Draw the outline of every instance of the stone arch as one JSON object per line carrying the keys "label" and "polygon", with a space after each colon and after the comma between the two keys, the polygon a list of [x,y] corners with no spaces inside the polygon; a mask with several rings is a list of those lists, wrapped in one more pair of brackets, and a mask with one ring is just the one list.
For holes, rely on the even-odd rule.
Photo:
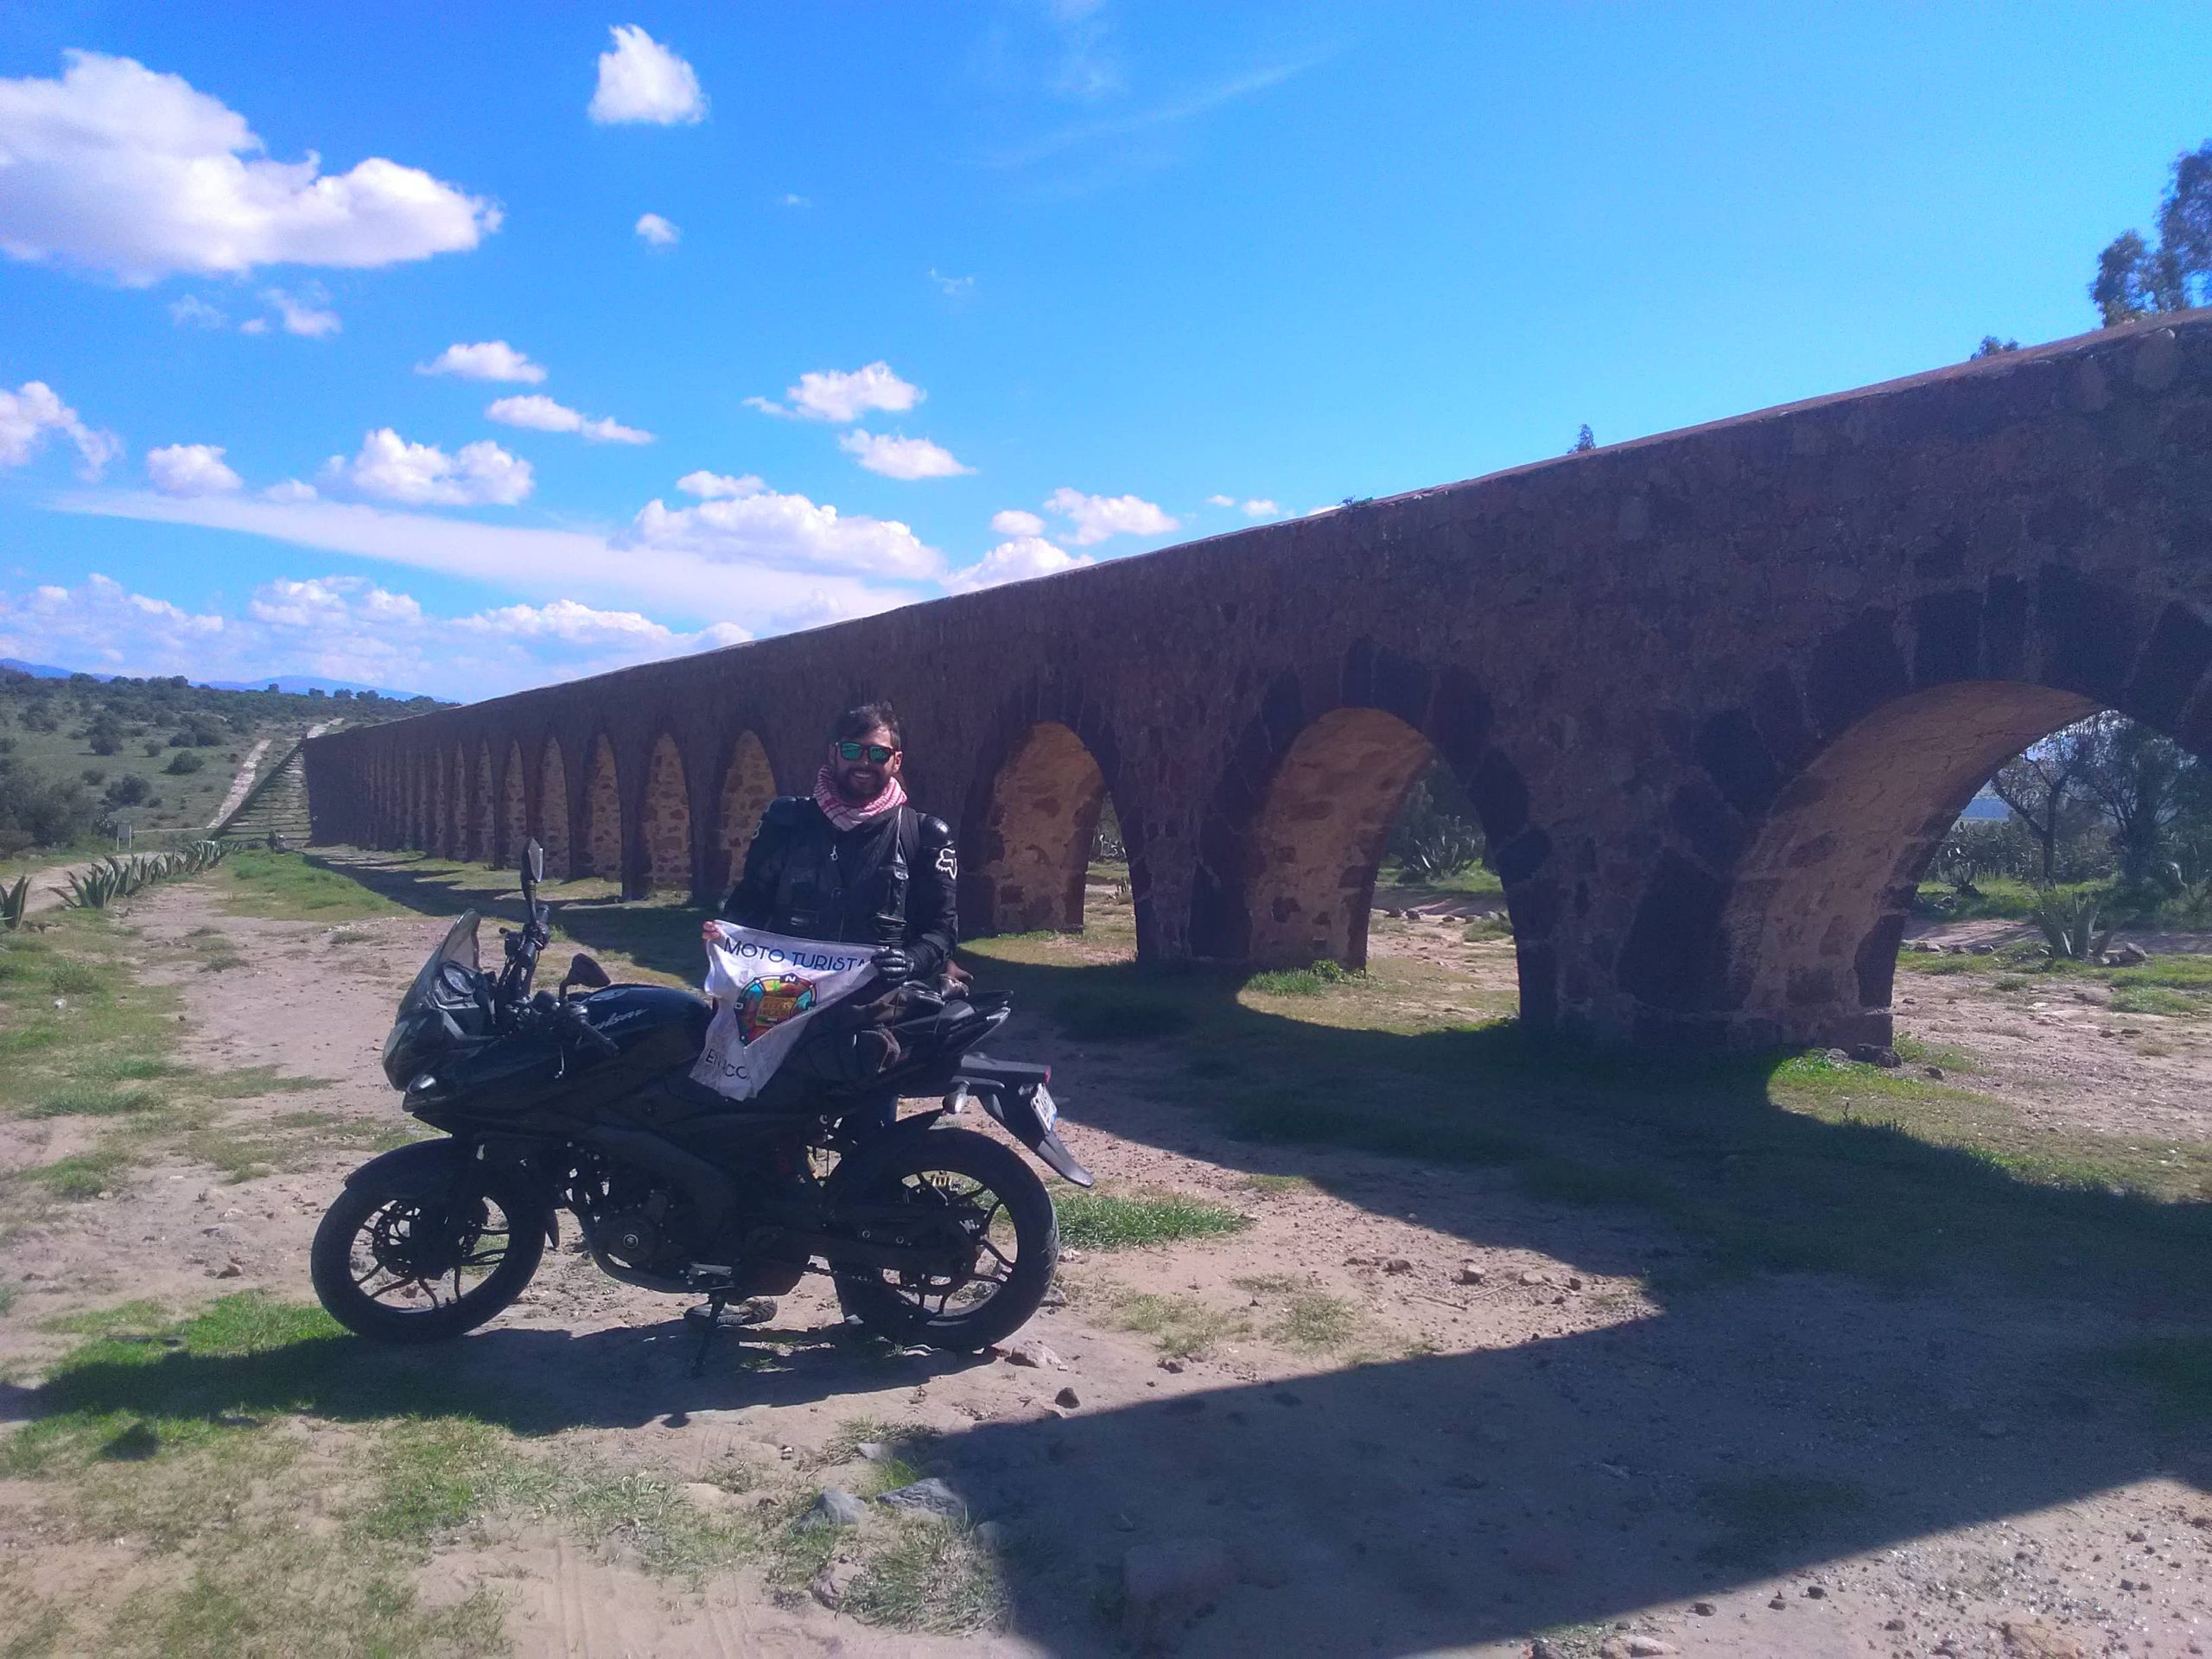
{"label": "stone arch", "polygon": [[1084,925],[1084,882],[1091,843],[1108,789],[1103,773],[1088,747],[1071,728],[1056,721],[1040,721],[1019,735],[990,783],[990,791],[963,877],[963,931],[979,935],[1039,930],[1079,931]]}
{"label": "stone arch", "polygon": [[1340,708],[1323,715],[1303,729],[1281,760],[1255,819],[1248,898],[1249,932],[1245,956],[1256,967],[1294,967],[1326,958],[1356,969],[1365,963],[1369,914],[1376,874],[1389,834],[1413,783],[1435,754],[1429,740],[1395,715],[1373,708]]}
{"label": "stone arch", "polygon": [[537,836],[544,849],[546,873],[550,879],[568,879],[575,873],[570,848],[571,810],[565,763],[557,737],[547,736],[541,756]]}
{"label": "stone arch", "polygon": [[447,755],[442,747],[434,750],[429,760],[431,778],[431,815],[426,838],[426,850],[439,858],[451,855],[451,815],[448,809],[449,783]]}
{"label": "stone arch", "polygon": [[639,837],[642,843],[644,883],[646,889],[674,889],[688,893],[691,890],[691,836],[690,804],[683,764],[673,737],[664,733],[656,741],[649,758],[639,822]]}
{"label": "stone arch", "polygon": [[495,862],[499,856],[495,841],[494,791],[494,772],[488,739],[480,740],[473,779],[469,855],[474,859],[486,862]]}
{"label": "stone arch", "polygon": [[511,740],[501,778],[498,839],[493,856],[503,864],[518,864],[528,836],[527,791],[522,753],[518,741]]}
{"label": "stone arch", "polygon": [[1391,829],[1413,782],[1430,760],[1441,758],[1460,779],[1481,822],[1513,922],[1524,1022],[1550,1025],[1558,1007],[1556,952],[1552,939],[1559,912],[1548,831],[1530,823],[1530,797],[1517,766],[1494,739],[1491,705],[1472,675],[1457,666],[1437,670],[1366,639],[1354,643],[1338,664],[1276,677],[1236,744],[1201,824],[1189,931],[1193,955],[1267,966],[1302,966],[1321,958],[1363,967],[1372,886]]}
{"label": "stone arch", "polygon": [[1695,762],[1667,804],[1672,833],[1648,876],[1616,964],[1637,1036],[1649,1041],[1756,1048],[1786,1044],[1888,1043],[1896,955],[1917,881],[1961,810],[2002,761],[2055,730],[2107,709],[2148,725],[2201,755],[2212,752],[2212,702],[2199,689],[2212,664],[2212,626],[2190,606],[2153,604],[2048,565],[2037,586],[2000,575],[1983,590],[1928,594],[1904,613],[1872,609],[1815,643],[1799,672],[1778,667],[1759,681],[1751,703],[1707,717],[1694,734]]}
{"label": "stone arch", "polygon": [[778,794],[775,777],[764,745],[756,733],[748,729],[736,738],[720,790],[716,841],[720,866],[710,884],[726,892],[739,873],[767,805]]}
{"label": "stone arch", "polygon": [[623,880],[623,839],[618,768],[611,740],[602,734],[594,741],[588,768],[583,804],[582,874]]}
{"label": "stone arch", "polygon": [[452,752],[449,789],[448,798],[448,818],[447,828],[446,856],[457,861],[467,861],[470,855],[468,842],[470,822],[471,791],[467,752],[464,745],[457,743]]}

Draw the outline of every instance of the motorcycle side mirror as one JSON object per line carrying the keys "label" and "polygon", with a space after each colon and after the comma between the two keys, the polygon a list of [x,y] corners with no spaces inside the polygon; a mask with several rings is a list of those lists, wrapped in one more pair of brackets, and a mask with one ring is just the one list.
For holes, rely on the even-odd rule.
{"label": "motorcycle side mirror", "polygon": [[589,990],[607,987],[612,982],[603,969],[592,958],[581,952],[575,955],[560,987],[561,992],[564,998],[571,985],[582,985]]}
{"label": "motorcycle side mirror", "polygon": [[521,875],[524,893],[526,902],[531,899],[536,887],[543,880],[543,849],[535,838],[531,838],[526,844]]}

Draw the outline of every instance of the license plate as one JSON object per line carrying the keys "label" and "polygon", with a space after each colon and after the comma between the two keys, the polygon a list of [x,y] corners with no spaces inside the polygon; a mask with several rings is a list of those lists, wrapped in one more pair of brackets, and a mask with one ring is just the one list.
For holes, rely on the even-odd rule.
{"label": "license plate", "polygon": [[1040,1084],[1034,1092],[1032,1103],[1042,1127],[1046,1130],[1052,1130],[1056,1125],[1058,1115],[1057,1106],[1046,1086]]}

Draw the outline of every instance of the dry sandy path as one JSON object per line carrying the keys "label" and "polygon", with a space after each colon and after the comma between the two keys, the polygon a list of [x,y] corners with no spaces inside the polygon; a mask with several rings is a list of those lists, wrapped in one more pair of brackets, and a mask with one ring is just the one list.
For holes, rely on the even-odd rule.
{"label": "dry sandy path", "polygon": [[[525,1655],[1103,1655],[1122,1650],[1096,1608],[1133,1542],[1218,1541],[1239,1572],[1179,1644],[1188,1654],[1524,1654],[1538,1632],[1576,1656],[1635,1640],[1710,1656],[2081,1653],[2198,1653],[2212,1618],[2212,1446],[2156,1422],[2142,1398],[2109,1385],[2094,1357],[2142,1329],[2145,1309],[2038,1300],[1996,1283],[1919,1294],[1811,1275],[1667,1293],[1676,1245],[1630,1211],[1541,1203],[1504,1174],[1230,1141],[1160,1104],[1155,1063],[1141,1049],[1071,1043],[1033,1014],[1008,1027],[1001,1052],[1052,1061],[1074,1146],[1109,1185],[1161,1186],[1221,1199],[1253,1217],[1233,1239],[1071,1260],[1062,1275],[1073,1300],[1031,1325],[1064,1363],[1042,1370],[938,1356],[881,1363],[803,1344],[777,1364],[690,1378],[672,1301],[614,1284],[564,1251],[509,1316],[416,1362],[550,1395],[577,1445],[689,1478],[729,1458],[800,1461],[853,1418],[908,1421],[940,1432],[931,1459],[981,1516],[1006,1521],[1037,1546],[1004,1631],[957,1640],[886,1635],[811,1605],[779,1605],[742,1573],[691,1591],[556,1535],[517,1531],[437,1554],[421,1580],[433,1600],[489,1585],[507,1598],[516,1650]],[[0,1330],[0,1363],[55,1351],[44,1315],[145,1294],[182,1305],[241,1286],[305,1298],[307,1239],[351,1157],[325,1163],[224,1188],[192,1167],[160,1168],[11,1243],[1,1268],[24,1293]],[[188,985],[181,1040],[194,1058],[333,1079],[316,1109],[396,1122],[374,1060],[394,1000],[444,925],[414,916],[329,929],[218,915],[196,885],[153,893],[133,912],[151,940],[218,926],[249,962]],[[1114,1313],[1131,1293],[1192,1299],[1246,1328],[1175,1370]],[[1283,1281],[1350,1302],[1359,1325],[1334,1351],[1308,1354],[1267,1333],[1284,1308]],[[799,1337],[835,1322],[828,1298],[805,1288],[785,1301],[778,1328]],[[8,1531],[0,1505],[0,1546],[32,1561],[57,1546]],[[1247,1182],[1252,1171],[1309,1177],[1312,1186],[1265,1194]],[[1779,1527],[1760,1548],[1745,1546],[1764,1515]]]}

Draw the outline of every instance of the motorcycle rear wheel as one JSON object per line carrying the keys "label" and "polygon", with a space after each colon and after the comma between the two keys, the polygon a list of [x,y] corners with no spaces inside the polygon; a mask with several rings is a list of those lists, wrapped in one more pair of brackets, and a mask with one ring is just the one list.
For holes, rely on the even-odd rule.
{"label": "motorcycle rear wheel", "polygon": [[542,1258],[546,1219],[541,1201],[495,1171],[471,1171],[468,1185],[448,1208],[444,1195],[399,1191],[373,1181],[347,1186],[325,1213],[310,1249],[311,1279],[321,1305],[340,1323],[365,1339],[394,1344],[427,1343],[454,1338],[487,1321],[512,1304],[531,1281]]}
{"label": "motorcycle rear wheel", "polygon": [[967,1130],[937,1128],[920,1135],[893,1141],[881,1152],[855,1154],[868,1160],[845,1192],[853,1201],[872,1205],[909,1204],[944,1208],[976,1242],[969,1272],[952,1280],[880,1269],[842,1268],[835,1275],[842,1310],[881,1337],[903,1344],[922,1344],[954,1352],[973,1352],[1006,1339],[1033,1317],[1051,1284],[1058,1254],[1057,1213],[1041,1181],[1020,1156],[995,1139]]}

